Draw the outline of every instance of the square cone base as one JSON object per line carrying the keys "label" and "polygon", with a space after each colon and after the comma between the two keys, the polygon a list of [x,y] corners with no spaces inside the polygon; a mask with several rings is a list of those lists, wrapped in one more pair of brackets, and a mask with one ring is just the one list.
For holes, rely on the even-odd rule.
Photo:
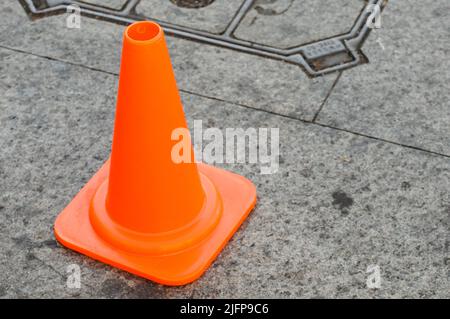
{"label": "square cone base", "polygon": [[256,190],[254,185],[244,177],[204,164],[198,164],[198,169],[214,183],[223,201],[223,213],[217,226],[210,235],[194,246],[173,254],[160,256],[142,255],[121,250],[113,246],[99,237],[92,227],[89,218],[89,207],[96,190],[108,176],[109,170],[109,160],[103,166],[83,188],[57,218],[55,224],[55,235],[58,241],[67,247],[97,260],[137,275],[165,285],[181,285],[189,283],[200,277],[204,273],[245,219],[256,203]]}

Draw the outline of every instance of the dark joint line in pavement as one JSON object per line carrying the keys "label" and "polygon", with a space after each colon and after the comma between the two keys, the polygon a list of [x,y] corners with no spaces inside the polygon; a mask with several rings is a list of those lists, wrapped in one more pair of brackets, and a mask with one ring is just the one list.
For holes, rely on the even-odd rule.
{"label": "dark joint line in pavement", "polygon": [[322,102],[319,108],[315,114],[313,120],[312,118],[312,123],[315,123],[318,117],[324,106],[328,100],[333,91],[340,79],[342,75],[343,71],[341,71],[336,78],[330,89]]}
{"label": "dark joint line in pavement", "polygon": [[[445,154],[410,145],[384,139],[377,137],[364,134],[353,131],[324,124],[314,121],[316,120],[311,121],[305,120],[291,116],[257,108],[243,104],[234,102],[211,96],[206,95],[183,89],[179,89],[179,91],[188,94],[233,105],[244,108],[253,110],[292,120],[301,122],[306,124],[315,125],[326,128],[359,136],[386,143],[422,152],[447,158],[450,158],[450,154]],[[117,73],[107,71],[59,59],[52,57],[37,54],[18,49],[0,45],[0,48],[20,53],[29,55],[48,60],[63,63],[74,66],[83,68],[88,70],[118,77]],[[340,74],[334,83],[336,84],[340,77]],[[328,95],[332,93],[332,87]]]}

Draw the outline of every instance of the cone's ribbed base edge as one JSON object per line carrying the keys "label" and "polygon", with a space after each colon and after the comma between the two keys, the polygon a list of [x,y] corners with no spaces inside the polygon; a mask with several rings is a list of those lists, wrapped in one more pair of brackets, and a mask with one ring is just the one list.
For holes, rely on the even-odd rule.
{"label": "cone's ribbed base edge", "polygon": [[223,211],[219,222],[210,235],[194,246],[168,255],[153,256],[144,254],[138,254],[118,249],[98,236],[93,228],[89,219],[89,209],[91,201],[98,187],[108,178],[109,168],[109,160],[102,167],[82,189],[56,219],[54,230],[56,239],[64,246],[102,262],[156,282],[167,285],[183,285],[194,281],[204,273],[245,219],[253,208],[256,202],[256,188],[250,181],[243,177],[227,171],[204,164],[198,164],[199,171],[211,180],[221,197],[223,204]]}

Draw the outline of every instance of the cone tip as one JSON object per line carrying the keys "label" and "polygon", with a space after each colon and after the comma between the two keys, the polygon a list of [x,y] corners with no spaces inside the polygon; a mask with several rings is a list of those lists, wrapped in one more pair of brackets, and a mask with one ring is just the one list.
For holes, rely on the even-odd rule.
{"label": "cone tip", "polygon": [[163,33],[161,26],[155,22],[151,21],[139,21],[133,23],[126,28],[125,34],[125,38],[130,41],[136,44],[147,44],[152,43],[156,41],[162,37]]}

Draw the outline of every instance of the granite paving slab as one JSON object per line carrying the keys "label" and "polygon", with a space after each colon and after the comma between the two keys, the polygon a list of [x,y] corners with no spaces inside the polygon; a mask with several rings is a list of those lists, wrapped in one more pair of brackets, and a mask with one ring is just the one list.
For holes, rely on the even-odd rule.
{"label": "granite paving slab", "polygon": [[395,142],[444,154],[450,156],[450,93],[449,89],[450,77],[449,45],[450,31],[450,3],[445,0],[413,0],[408,2],[402,1],[390,1],[382,16],[382,28],[372,34],[363,48],[369,58],[369,63],[354,69],[345,71],[324,106],[318,117],[318,122],[324,124]]}
{"label": "granite paving slab", "polygon": [[[52,60],[7,49],[0,49],[0,191],[1,297],[106,297],[110,298],[237,297],[303,297],[388,297],[450,297],[449,272],[448,230],[450,226],[450,162],[448,158],[292,119],[189,93],[182,93],[186,116],[192,128],[193,120],[202,120],[205,127],[229,128],[238,127],[247,128],[276,127],[280,129],[280,168],[275,174],[261,175],[258,164],[219,165],[250,178],[257,187],[259,200],[256,208],[204,276],[190,285],[174,288],[161,286],[94,261],[64,248],[55,242],[52,230],[54,219],[109,156],[114,113],[117,76],[64,62]],[[69,265],[79,265],[81,272],[81,289],[67,287]],[[369,289],[366,284],[371,264],[380,267],[381,288]]]}

